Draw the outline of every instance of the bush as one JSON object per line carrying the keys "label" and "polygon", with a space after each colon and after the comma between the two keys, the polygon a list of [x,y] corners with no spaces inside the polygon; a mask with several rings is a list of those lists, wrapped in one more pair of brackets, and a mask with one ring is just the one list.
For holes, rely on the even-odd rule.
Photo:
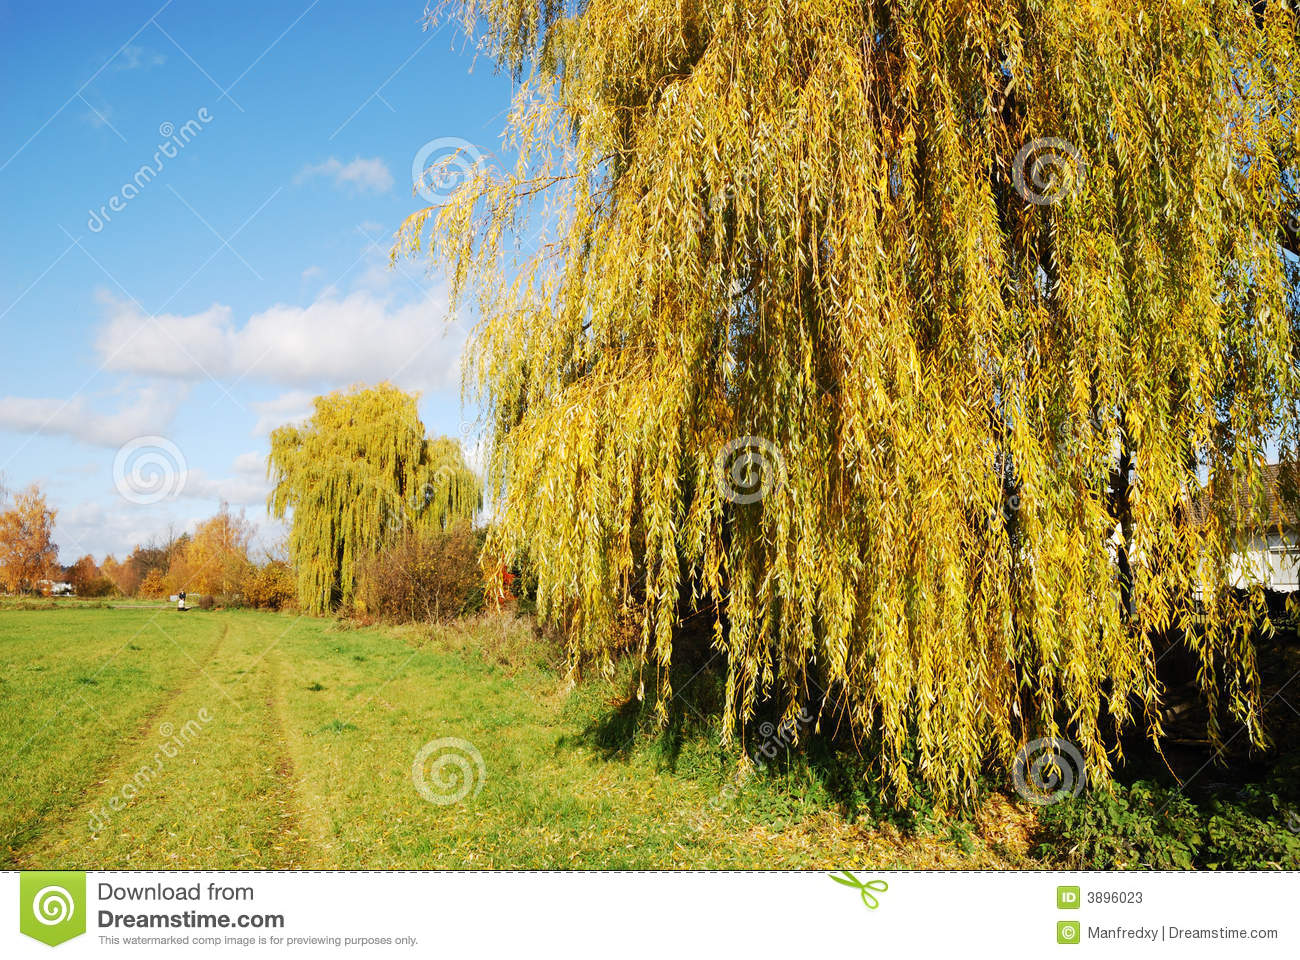
{"label": "bush", "polygon": [[296,597],[296,582],[292,570],[287,563],[280,561],[271,561],[250,572],[244,582],[244,596],[247,604],[261,609],[276,610],[286,609],[292,606]]}
{"label": "bush", "polygon": [[484,578],[478,562],[484,536],[466,523],[461,523],[437,533],[410,533],[397,543],[362,562],[358,581],[356,612],[397,622],[446,620],[477,612],[484,607]]}
{"label": "bush", "polygon": [[100,598],[110,596],[116,589],[114,583],[106,577],[100,576],[87,581],[77,590],[78,596],[88,598]]}
{"label": "bush", "polygon": [[166,598],[170,593],[169,586],[163,573],[159,569],[150,570],[148,574],[140,584],[137,592],[138,596],[148,599],[159,599]]}
{"label": "bush", "polygon": [[1232,800],[1217,798],[1200,807],[1175,788],[1138,780],[1130,786],[1115,784],[1111,793],[1099,792],[1044,808],[1038,819],[1045,835],[1033,852],[1039,858],[1070,869],[1300,869],[1300,837],[1292,831],[1276,794],[1258,787],[1245,787]]}
{"label": "bush", "polygon": [[199,608],[203,610],[211,610],[214,606],[214,597],[210,594],[205,594],[200,597],[198,603]]}

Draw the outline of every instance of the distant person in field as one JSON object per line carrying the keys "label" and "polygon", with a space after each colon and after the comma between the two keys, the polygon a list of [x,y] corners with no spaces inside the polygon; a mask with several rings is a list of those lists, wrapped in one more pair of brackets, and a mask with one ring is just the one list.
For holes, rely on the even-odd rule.
{"label": "distant person in field", "polygon": [[181,590],[178,595],[178,610],[185,610],[186,594],[184,590]]}

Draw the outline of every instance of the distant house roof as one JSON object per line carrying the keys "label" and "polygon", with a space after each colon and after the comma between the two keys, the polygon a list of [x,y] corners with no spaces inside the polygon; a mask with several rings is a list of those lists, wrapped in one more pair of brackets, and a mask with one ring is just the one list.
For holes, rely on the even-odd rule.
{"label": "distant house roof", "polygon": [[[1262,490],[1250,484],[1240,483],[1231,493],[1234,502],[1227,504],[1228,512],[1248,517],[1255,513],[1259,495],[1264,497],[1268,510],[1267,526],[1271,529],[1295,530],[1300,526],[1300,464],[1266,464],[1261,472]],[[1228,495],[1228,491],[1212,491],[1207,488],[1193,501],[1192,518],[1198,523],[1208,518],[1213,503],[1221,497]]]}

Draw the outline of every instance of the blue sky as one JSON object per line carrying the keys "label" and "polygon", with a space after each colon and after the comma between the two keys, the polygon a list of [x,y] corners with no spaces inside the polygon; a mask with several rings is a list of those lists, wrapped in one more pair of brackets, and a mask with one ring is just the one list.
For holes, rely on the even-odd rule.
{"label": "blue sky", "polygon": [[280,535],[265,513],[267,433],[307,413],[313,395],[350,384],[386,380],[422,394],[421,412],[430,431],[474,438],[474,411],[462,408],[458,373],[467,317],[449,317],[442,278],[414,261],[387,268],[389,240],[404,216],[427,203],[412,193],[412,164],[459,147],[496,156],[512,86],[453,29],[423,30],[424,0],[386,0],[366,6],[334,0],[207,4],[196,0],[20,5],[0,0],[0,206],[5,211],[4,254],[0,259],[0,327],[5,358],[0,386],[0,472],[11,491],[39,481],[59,513],[56,535],[65,564],[85,553],[124,555],[138,542],[191,527],[226,501],[260,525],[265,543]]}

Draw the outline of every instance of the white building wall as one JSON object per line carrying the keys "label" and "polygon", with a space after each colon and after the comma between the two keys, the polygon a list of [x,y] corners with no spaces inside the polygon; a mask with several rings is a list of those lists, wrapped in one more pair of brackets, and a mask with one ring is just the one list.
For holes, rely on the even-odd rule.
{"label": "white building wall", "polygon": [[1300,543],[1293,540],[1289,542],[1275,534],[1253,537],[1246,553],[1234,555],[1231,565],[1231,581],[1233,586],[1244,589],[1255,583],[1263,582],[1269,589],[1281,592],[1292,592],[1300,590]]}

